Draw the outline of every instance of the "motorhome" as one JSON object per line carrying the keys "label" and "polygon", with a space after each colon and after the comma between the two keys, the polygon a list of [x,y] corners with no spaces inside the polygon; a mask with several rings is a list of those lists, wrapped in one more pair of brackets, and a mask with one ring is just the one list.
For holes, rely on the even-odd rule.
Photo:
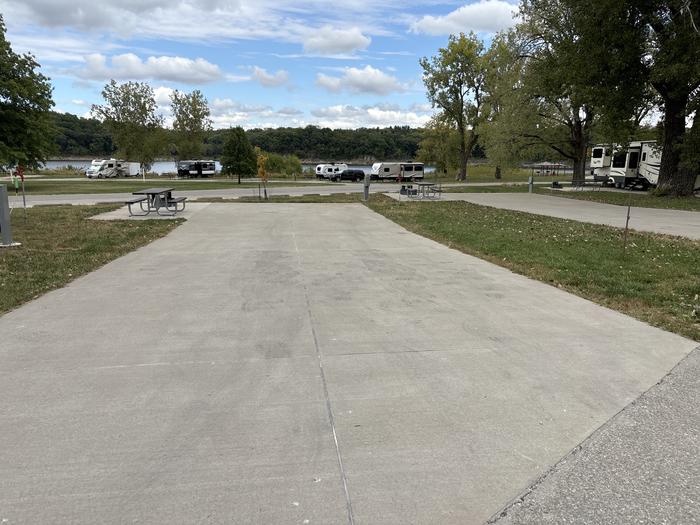
{"label": "motorhome", "polygon": [[97,159],[92,161],[90,166],[85,173],[88,178],[111,178],[123,176],[123,177],[138,176],[140,167],[139,163],[123,161],[124,160],[110,159]]}
{"label": "motorhome", "polygon": [[392,180],[396,181],[405,180],[411,181],[416,180],[422,180],[424,177],[424,164],[413,162],[385,162],[372,164],[371,175],[371,180]]}
{"label": "motorhome", "polygon": [[211,160],[184,160],[177,163],[177,172],[179,177],[205,177],[214,176],[216,172],[216,168],[215,161]]}
{"label": "motorhome", "polygon": [[602,144],[593,146],[591,156],[591,173],[595,180],[607,185],[612,185],[618,188],[633,187],[639,187],[646,189],[657,184],[659,176],[659,170],[661,162],[661,149],[655,141],[633,141],[626,148]]}
{"label": "motorhome", "polygon": [[348,169],[347,164],[341,163],[342,164],[330,163],[328,164],[318,164],[315,170],[316,178],[320,180],[340,180],[340,174],[344,171]]}

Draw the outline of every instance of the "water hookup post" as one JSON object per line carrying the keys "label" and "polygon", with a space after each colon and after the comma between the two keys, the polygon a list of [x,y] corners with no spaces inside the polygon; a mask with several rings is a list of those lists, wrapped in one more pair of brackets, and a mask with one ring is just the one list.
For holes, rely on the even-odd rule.
{"label": "water hookup post", "polygon": [[369,173],[365,173],[364,181],[363,186],[363,192],[364,202],[368,202],[369,196],[369,191],[371,179],[371,174]]}
{"label": "water hookup post", "polygon": [[20,246],[21,243],[13,242],[12,237],[12,232],[10,220],[10,210],[7,189],[7,185],[0,185],[0,248],[6,248]]}

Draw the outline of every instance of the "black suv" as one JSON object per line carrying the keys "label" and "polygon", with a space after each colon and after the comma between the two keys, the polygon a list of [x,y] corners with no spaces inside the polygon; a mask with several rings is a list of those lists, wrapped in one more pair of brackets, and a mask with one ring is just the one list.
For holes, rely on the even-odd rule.
{"label": "black suv", "polygon": [[359,182],[364,180],[365,174],[363,170],[359,169],[346,169],[332,179],[335,181],[348,181]]}

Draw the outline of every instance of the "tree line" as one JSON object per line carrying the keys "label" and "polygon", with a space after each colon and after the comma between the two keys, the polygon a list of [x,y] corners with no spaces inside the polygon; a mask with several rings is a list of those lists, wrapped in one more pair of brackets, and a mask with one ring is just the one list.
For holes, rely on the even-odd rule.
{"label": "tree line", "polygon": [[574,180],[583,181],[589,148],[592,143],[625,144],[640,135],[645,116],[656,110],[662,114],[657,134],[663,153],[657,192],[678,195],[692,194],[695,177],[700,171],[700,79],[700,34],[694,21],[700,20],[700,3],[683,0],[521,0],[518,25],[495,36],[488,47],[474,34],[453,35],[437,55],[420,59],[427,96],[438,113],[428,127],[419,152],[421,159],[458,166],[460,180],[467,179],[469,157],[479,142],[496,168],[540,156],[553,155],[573,163]]}
{"label": "tree line", "polygon": [[[266,151],[282,155],[294,155],[305,160],[352,161],[372,162],[376,160],[410,160],[416,156],[420,142],[423,138],[423,130],[409,127],[371,128],[344,130],[308,126],[303,128],[251,129],[244,131],[251,143]],[[55,154],[62,157],[81,156],[103,157],[114,155],[117,150],[110,133],[102,122],[94,118],[85,118],[66,113],[52,113],[51,118],[55,132]],[[203,157],[220,159],[229,129],[216,129],[204,133],[202,153]],[[176,141],[167,136],[165,142],[169,144]],[[164,151],[162,155],[170,155],[170,151]],[[173,130],[162,130],[167,135]]]}

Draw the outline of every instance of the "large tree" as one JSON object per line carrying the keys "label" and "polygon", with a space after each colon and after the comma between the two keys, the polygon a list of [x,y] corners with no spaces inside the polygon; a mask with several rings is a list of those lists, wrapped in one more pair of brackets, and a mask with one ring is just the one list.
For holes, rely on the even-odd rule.
{"label": "large tree", "polygon": [[162,116],[157,113],[157,105],[152,88],[147,83],[133,82],[127,82],[119,85],[114,79],[103,88],[102,95],[105,101],[105,105],[92,105],[92,111],[93,115],[103,121],[113,137],[113,141],[117,147],[119,155],[126,159],[139,162],[142,169],[147,170],[158,156],[163,153],[165,145],[165,136],[162,128],[164,120]]}
{"label": "large tree", "polygon": [[416,158],[419,161],[430,164],[433,164],[438,172],[446,173],[450,170],[458,170],[460,167],[460,137],[453,123],[447,120],[440,114],[433,117],[424,128],[423,137],[420,143]]}
{"label": "large tree", "polygon": [[212,128],[208,103],[201,91],[197,90],[190,93],[184,93],[176,90],[171,93],[171,106],[174,118],[173,125],[176,156],[179,160],[186,159],[196,159],[201,156],[205,136]]}
{"label": "large tree", "polygon": [[615,0],[523,0],[520,11],[521,21],[517,29],[520,39],[521,59],[526,61],[520,85],[525,95],[518,103],[529,100],[534,109],[530,130],[523,130],[523,138],[549,147],[562,157],[573,161],[575,181],[584,181],[588,147],[593,139],[596,129],[605,129],[610,137],[623,141],[628,140],[640,103],[644,98],[643,68],[640,59],[644,51],[641,30],[636,22],[638,16],[626,1]]}
{"label": "large tree", "polygon": [[468,35],[462,34],[450,36],[447,48],[441,48],[436,56],[420,58],[420,64],[423,69],[423,80],[427,90],[427,95],[433,106],[439,109],[444,118],[454,123],[460,138],[460,166],[457,180],[466,180],[469,157],[478,140],[479,128],[482,120],[483,100],[483,87],[485,71],[484,45],[473,32]]}
{"label": "large tree", "polygon": [[47,155],[54,149],[53,132],[49,110],[53,106],[51,85],[47,77],[38,72],[39,65],[31,54],[16,54],[5,37],[6,27],[0,14],[0,165],[23,165],[34,166],[46,160]]}
{"label": "large tree", "polygon": [[697,173],[699,152],[692,146],[684,148],[684,140],[694,145],[695,135],[686,135],[686,120],[694,115],[697,122],[697,93],[700,88],[700,38],[694,21],[700,20],[700,2],[685,0],[638,0],[631,4],[637,9],[642,21],[642,27],[647,29],[647,52],[643,59],[648,68],[649,81],[661,98],[663,113],[663,148],[658,187],[660,192],[686,196],[692,192]]}
{"label": "large tree", "polygon": [[257,169],[257,156],[253,148],[244,131],[241,127],[236,127],[228,130],[221,157],[222,173],[231,176],[237,175],[239,185],[242,176],[247,177],[254,176]]}

